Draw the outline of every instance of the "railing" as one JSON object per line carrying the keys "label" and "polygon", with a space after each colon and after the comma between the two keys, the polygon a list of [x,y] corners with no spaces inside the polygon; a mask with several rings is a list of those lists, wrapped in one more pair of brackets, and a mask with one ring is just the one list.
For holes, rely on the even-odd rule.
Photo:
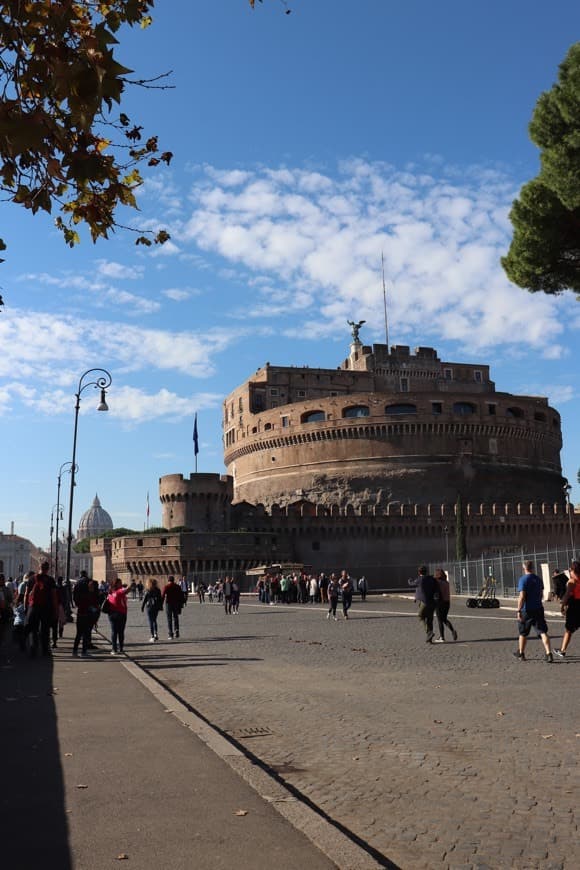
{"label": "railing", "polygon": [[[550,578],[555,570],[566,570],[573,558],[577,558],[570,547],[565,548],[521,551],[479,557],[470,560],[451,562],[446,565],[449,581],[457,594],[476,596],[491,577],[495,580],[495,590],[498,597],[516,597],[518,581],[523,573],[522,564],[526,559],[534,562],[536,572],[542,577],[542,565],[548,565],[548,574]],[[545,590],[545,598],[551,592],[548,586]],[[437,566],[433,564],[430,568],[434,570]]]}

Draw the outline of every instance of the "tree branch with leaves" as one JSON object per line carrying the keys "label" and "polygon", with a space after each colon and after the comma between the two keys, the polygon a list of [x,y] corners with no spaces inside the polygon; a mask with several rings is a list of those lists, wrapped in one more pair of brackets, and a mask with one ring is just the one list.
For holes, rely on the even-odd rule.
{"label": "tree branch with leaves", "polygon": [[[6,201],[21,205],[33,213],[59,211],[55,222],[70,247],[79,242],[78,226],[87,225],[93,241],[107,237],[118,225],[115,215],[119,206],[137,207],[135,192],[142,183],[141,166],[169,165],[173,154],[160,151],[156,135],[144,140],[142,127],[118,110],[127,84],[158,87],[157,80],[130,81],[130,70],[117,59],[117,34],[123,25],[149,27],[154,0],[61,0],[57,3],[50,0],[1,2],[0,35],[0,190]],[[169,237],[166,232],[142,233],[137,230],[137,244],[164,243]],[[0,239],[0,249],[5,250],[5,243]]]}

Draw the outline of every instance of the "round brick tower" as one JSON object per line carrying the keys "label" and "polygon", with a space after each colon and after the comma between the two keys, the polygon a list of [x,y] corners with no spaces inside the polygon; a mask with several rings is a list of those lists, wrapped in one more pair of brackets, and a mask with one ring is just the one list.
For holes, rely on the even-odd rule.
{"label": "round brick tower", "polygon": [[230,508],[233,495],[233,485],[231,477],[214,474],[194,473],[188,479],[180,474],[165,475],[159,479],[159,493],[162,506],[162,525],[169,530],[182,527],[197,532],[219,532],[228,531],[230,524]]}
{"label": "round brick tower", "polygon": [[486,365],[441,362],[433,348],[418,348],[411,354],[408,347],[364,346],[359,341],[351,344],[349,356],[338,369],[275,367],[268,364],[225,399],[223,420],[225,462],[234,483],[234,502],[282,506],[304,499],[323,505],[386,505],[399,503],[455,502],[459,492],[466,502],[527,501],[562,501],[562,481],[560,460],[561,438],[559,413],[544,398],[519,396],[497,392]]}

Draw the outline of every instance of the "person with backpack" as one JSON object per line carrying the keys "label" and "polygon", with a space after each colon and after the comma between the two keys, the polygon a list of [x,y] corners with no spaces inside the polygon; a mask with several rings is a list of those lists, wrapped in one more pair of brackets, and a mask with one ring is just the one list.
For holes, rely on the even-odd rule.
{"label": "person with backpack", "polygon": [[52,625],[56,622],[58,614],[58,606],[55,579],[48,574],[49,568],[49,562],[43,562],[40,567],[40,571],[32,578],[27,589],[24,602],[27,614],[26,619],[31,642],[31,654],[35,656],[38,649],[39,635],[43,655],[50,656],[50,636]]}
{"label": "person with backpack", "polygon": [[151,634],[150,641],[152,644],[158,640],[158,628],[157,621],[158,613],[162,610],[163,606],[162,596],[157,584],[156,578],[149,578],[147,581],[145,594],[143,598],[141,609],[142,612],[146,610]]}
{"label": "person with backpack", "polygon": [[92,584],[88,577],[87,572],[83,570],[73,589],[72,597],[77,610],[76,619],[76,633],[73,645],[73,657],[78,656],[79,645],[82,643],[81,655],[84,657],[88,655],[88,650],[91,645],[91,634],[94,609],[99,607],[99,594],[92,589]]}
{"label": "person with backpack", "polygon": [[183,604],[183,594],[180,586],[176,583],[174,576],[169,576],[168,581],[162,593],[162,601],[165,606],[168,630],[168,639],[179,638],[179,615],[181,612]]}

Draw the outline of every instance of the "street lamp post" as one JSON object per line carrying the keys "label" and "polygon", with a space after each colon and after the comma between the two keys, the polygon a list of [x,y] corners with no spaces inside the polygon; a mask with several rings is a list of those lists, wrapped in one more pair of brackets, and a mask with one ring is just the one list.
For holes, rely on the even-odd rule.
{"label": "street lamp post", "polygon": [[572,559],[576,558],[575,557],[575,546],[573,526],[572,515],[572,508],[570,500],[570,492],[572,487],[567,481],[562,488],[564,492],[566,500],[569,524],[570,537],[572,552]]}
{"label": "street lamp post", "polygon": [[[61,481],[63,473],[72,470],[72,464],[69,462],[65,462],[60,467],[57,478],[57,505],[59,505],[56,516],[55,552],[54,569],[55,577],[59,577],[59,518],[63,520],[62,512],[63,508],[60,505],[60,499]],[[76,466],[76,471],[78,471],[78,466]]]}
{"label": "street lamp post", "polygon": [[443,529],[443,532],[445,537],[446,559],[446,566],[448,566],[449,562],[449,529],[447,525],[445,525]]}
{"label": "street lamp post", "polygon": [[[58,502],[53,507],[51,511],[50,528],[50,552],[51,570],[57,573],[56,569],[58,549],[58,528],[59,518],[63,520],[62,512],[64,507]],[[53,561],[53,534],[55,530],[55,517],[56,519],[56,536],[55,557]]]}
{"label": "street lamp post", "polygon": [[[72,459],[70,471],[71,476],[70,487],[67,541],[66,570],[66,582],[70,581],[70,571],[72,540],[72,525],[74,490],[75,483],[77,432],[81,393],[87,388],[91,386],[101,390],[100,401],[96,411],[109,411],[105,398],[107,388],[112,384],[112,377],[108,371],[100,368],[95,368],[85,371],[80,378],[76,396]],[[83,382],[86,377],[95,373],[101,373],[95,380]]]}

